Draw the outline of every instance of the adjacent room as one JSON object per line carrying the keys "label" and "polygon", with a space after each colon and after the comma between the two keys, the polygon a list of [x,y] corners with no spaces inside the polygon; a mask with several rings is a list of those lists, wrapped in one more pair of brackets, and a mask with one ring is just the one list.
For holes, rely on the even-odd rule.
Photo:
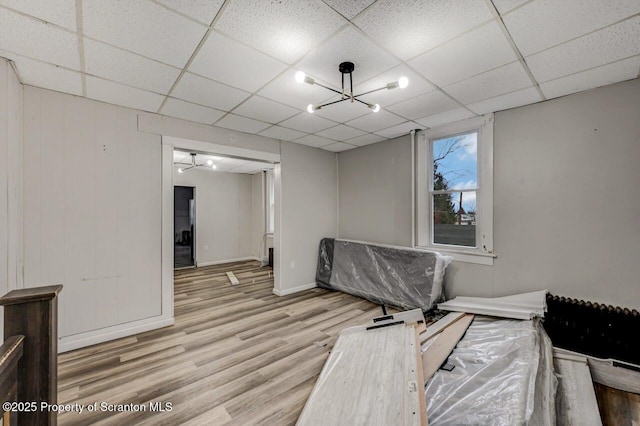
{"label": "adjacent room", "polygon": [[0,393],[3,405],[1,424],[430,425],[640,425],[640,289],[640,166],[640,2],[636,0],[292,0],[270,1],[248,0],[0,0]]}

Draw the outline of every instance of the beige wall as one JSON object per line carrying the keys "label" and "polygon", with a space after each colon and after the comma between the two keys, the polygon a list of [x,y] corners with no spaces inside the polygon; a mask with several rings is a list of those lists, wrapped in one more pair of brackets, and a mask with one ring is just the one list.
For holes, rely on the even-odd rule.
{"label": "beige wall", "polygon": [[276,290],[282,294],[307,285],[315,286],[315,279],[319,242],[324,237],[335,237],[337,232],[337,170],[335,153],[321,150],[293,143],[281,142],[281,188],[279,209],[283,226],[280,231],[276,224],[276,238],[281,238],[280,251],[275,253],[275,261],[280,263],[280,282],[276,284]]}
{"label": "beige wall", "polygon": [[119,326],[124,331],[132,323],[161,315],[161,149],[160,136],[137,132],[137,115],[135,111],[82,98],[27,86],[24,95],[24,201],[25,259],[24,280],[26,288],[60,283],[65,286],[60,296],[59,325],[62,351],[71,343],[88,337],[87,333],[102,333],[110,327]]}
{"label": "beige wall", "polygon": [[196,226],[195,233],[197,265],[202,266],[216,262],[251,257],[252,197],[252,176],[247,174],[218,172],[200,169],[194,169],[181,174],[174,172],[174,185],[195,187],[196,213]]}
{"label": "beige wall", "polygon": [[374,144],[343,152],[338,154],[339,180],[339,234],[341,238],[369,241],[373,238],[380,243],[405,246],[411,245],[411,144],[409,135],[386,142]]}
{"label": "beige wall", "polygon": [[251,175],[251,189],[252,193],[251,198],[251,229],[250,248],[251,256],[262,258],[264,255],[265,211],[264,190],[264,171]]}
{"label": "beige wall", "polygon": [[[23,88],[9,63],[0,57],[0,296],[11,290],[22,286],[23,238],[22,229],[22,150],[23,128]],[[3,309],[0,307],[0,342],[3,337]]]}
{"label": "beige wall", "polygon": [[[446,290],[449,296],[461,294],[492,296],[545,288],[556,294],[636,308],[640,307],[637,258],[640,246],[640,79],[629,81],[537,104],[496,113],[494,132],[494,246],[497,256],[493,267],[455,262],[448,268]],[[396,193],[403,194],[410,190],[410,161],[407,157],[410,147],[405,138],[339,153],[339,209],[340,237],[406,245],[410,239],[410,225],[399,225],[398,217],[409,223],[411,211],[410,199],[404,194],[399,202]],[[380,187],[378,195],[373,184],[369,189],[363,175],[373,179],[377,172],[388,178],[375,180]],[[404,175],[393,175],[391,163],[398,172]],[[379,211],[386,212],[390,220],[385,220]]]}

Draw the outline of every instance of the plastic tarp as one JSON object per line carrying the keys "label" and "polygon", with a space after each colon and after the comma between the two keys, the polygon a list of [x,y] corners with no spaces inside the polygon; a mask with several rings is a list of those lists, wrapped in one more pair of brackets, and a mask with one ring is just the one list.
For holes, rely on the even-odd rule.
{"label": "plastic tarp", "polygon": [[446,362],[456,367],[451,371],[439,370],[428,383],[425,392],[429,425],[544,425],[555,424],[555,395],[557,384],[552,365],[552,348],[550,340],[537,320],[530,321],[512,320],[477,316]]}
{"label": "plastic tarp", "polygon": [[387,246],[344,240],[326,238],[321,241],[320,246],[316,281],[320,287],[340,291],[362,297],[377,303],[392,305],[406,309],[420,308],[424,311],[430,310],[441,297],[446,266],[451,262],[451,258],[438,253],[399,247]]}

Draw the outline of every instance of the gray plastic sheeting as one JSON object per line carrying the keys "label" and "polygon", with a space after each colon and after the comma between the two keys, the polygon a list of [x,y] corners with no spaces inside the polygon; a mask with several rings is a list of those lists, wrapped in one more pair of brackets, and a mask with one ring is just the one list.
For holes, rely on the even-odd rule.
{"label": "gray plastic sheeting", "polygon": [[531,321],[510,320],[476,316],[472,324],[449,357],[447,362],[456,366],[452,371],[439,370],[428,383],[425,391],[429,426],[445,425],[555,425],[555,397],[557,382],[553,372],[551,342],[537,320]]}
{"label": "gray plastic sheeting", "polygon": [[345,240],[322,239],[320,248],[316,280],[320,287],[336,290],[362,297],[377,303],[382,303],[406,309],[420,308],[424,311],[430,310],[441,297],[445,269],[452,259],[435,252],[370,244]]}

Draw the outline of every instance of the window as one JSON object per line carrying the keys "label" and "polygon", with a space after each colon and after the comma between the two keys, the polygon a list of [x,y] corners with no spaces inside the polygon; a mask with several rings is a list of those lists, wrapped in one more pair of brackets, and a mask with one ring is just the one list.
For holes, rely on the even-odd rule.
{"label": "window", "polygon": [[416,140],[416,245],[450,254],[457,260],[486,264],[492,264],[493,253],[492,240],[492,210],[493,206],[492,191],[493,174],[492,170],[493,116],[489,115],[451,124],[419,133]]}

